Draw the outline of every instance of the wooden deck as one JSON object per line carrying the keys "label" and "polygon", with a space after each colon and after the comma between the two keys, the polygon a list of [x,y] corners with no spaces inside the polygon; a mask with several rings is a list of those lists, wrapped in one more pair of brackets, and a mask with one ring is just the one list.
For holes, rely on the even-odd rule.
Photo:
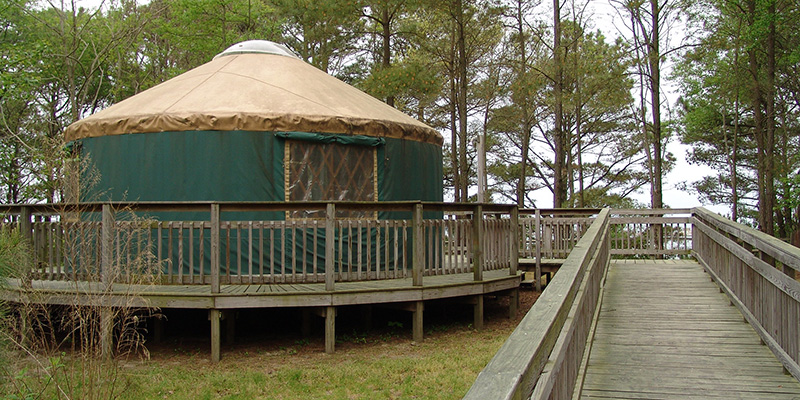
{"label": "wooden deck", "polygon": [[800,383],[785,372],[781,364],[729,300],[709,278],[698,263],[693,261],[629,261],[616,260],[611,263],[602,297],[602,303],[594,332],[580,397],[590,399],[800,399]]}
{"label": "wooden deck", "polygon": [[[482,281],[475,281],[472,273],[425,276],[423,286],[413,286],[411,278],[348,282],[337,282],[335,291],[325,291],[325,282],[315,283],[249,284],[221,285],[219,293],[212,293],[210,285],[136,285],[114,284],[110,291],[105,291],[100,283],[37,280],[32,282],[32,287],[37,295],[25,299],[51,304],[118,305],[119,299],[124,299],[126,306],[173,308],[226,309],[282,307],[317,307],[423,301],[444,298],[481,295],[519,288],[521,274],[511,275],[508,269],[484,271]],[[11,279],[8,288],[0,292],[0,298],[10,301],[19,301],[22,292],[19,281]]]}

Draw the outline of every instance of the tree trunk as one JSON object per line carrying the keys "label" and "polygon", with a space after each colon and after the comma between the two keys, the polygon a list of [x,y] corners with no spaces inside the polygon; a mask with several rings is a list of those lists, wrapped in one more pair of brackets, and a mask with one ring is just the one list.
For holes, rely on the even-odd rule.
{"label": "tree trunk", "polygon": [[766,95],[765,158],[765,202],[764,209],[759,210],[765,214],[764,222],[765,232],[770,234],[774,234],[774,214],[776,193],[775,190],[775,167],[774,158],[776,117],[775,112],[775,84],[776,66],[775,43],[776,37],[775,14],[775,1],[768,2],[767,17],[769,21],[769,26],[766,41],[766,50],[767,54],[766,67],[766,87],[764,93]]}
{"label": "tree trunk", "polygon": [[457,121],[457,102],[456,61],[454,37],[450,36],[452,41],[449,50],[449,55],[450,74],[449,78],[450,88],[449,110],[450,118],[451,140],[451,162],[453,178],[454,201],[458,203],[462,201],[459,185],[460,179],[458,148],[459,139]]}
{"label": "tree trunk", "polygon": [[[382,18],[381,22],[382,28],[382,65],[385,70],[391,67],[391,17],[387,6],[382,11]],[[386,97],[386,103],[394,108],[395,102],[395,98],[393,94]]]}
{"label": "tree trunk", "polygon": [[[529,154],[530,139],[532,130],[529,118],[528,99],[527,93],[523,92],[522,120],[521,166],[519,179],[517,187],[517,203],[518,207],[524,207],[526,189],[527,173],[527,166]],[[517,28],[519,37],[520,55],[520,63],[518,72],[521,76],[527,73],[527,43],[525,38],[523,22],[522,5],[520,0],[517,4]]]}
{"label": "tree trunk", "polygon": [[650,0],[652,20],[651,30],[651,37],[648,49],[648,58],[650,66],[650,82],[653,142],[653,180],[651,184],[651,207],[655,209],[663,208],[662,191],[662,154],[660,96],[660,51],[659,47],[660,35],[660,7],[657,0]]}
{"label": "tree trunk", "polygon": [[553,208],[563,207],[567,199],[567,178],[566,161],[567,145],[565,136],[563,130],[563,76],[561,54],[560,0],[554,0],[554,12],[553,16],[554,26],[553,50],[554,54],[554,101],[555,123],[553,136],[554,140],[555,153],[554,158],[554,197]]}
{"label": "tree trunk", "polygon": [[[737,165],[738,157],[738,141],[740,121],[739,96],[739,92],[737,89],[734,105],[734,130],[732,139],[733,143],[732,144],[731,175],[732,205],[732,218],[734,222],[738,222],[738,206],[739,208]],[[734,58],[735,65],[739,65],[739,55],[737,48]]]}
{"label": "tree trunk", "polygon": [[466,201],[468,197],[467,191],[468,187],[467,141],[467,91],[468,87],[467,76],[467,66],[464,12],[462,0],[456,0],[456,7],[457,39],[457,55],[458,59],[457,64],[458,80],[459,86],[457,91],[458,95],[458,104],[459,136],[459,162],[460,178],[459,187],[462,201]]}
{"label": "tree trunk", "polygon": [[[759,227],[761,231],[771,235],[774,231],[773,209],[774,205],[774,184],[771,183],[773,176],[770,168],[773,151],[770,147],[774,142],[774,138],[769,138],[770,133],[774,133],[773,129],[767,128],[769,116],[764,116],[764,108],[768,108],[766,97],[769,91],[762,87],[760,79],[762,66],[758,59],[756,46],[749,46],[747,50],[749,71],[751,76],[751,101],[754,123],[754,135],[756,139],[757,151],[758,218]],[[756,0],[751,0],[747,2],[750,26],[756,24]],[[774,36],[771,40],[767,39],[766,43],[768,58],[771,52],[774,57]],[[772,52],[768,49],[771,42],[773,46]],[[767,78],[767,85],[771,80]]]}

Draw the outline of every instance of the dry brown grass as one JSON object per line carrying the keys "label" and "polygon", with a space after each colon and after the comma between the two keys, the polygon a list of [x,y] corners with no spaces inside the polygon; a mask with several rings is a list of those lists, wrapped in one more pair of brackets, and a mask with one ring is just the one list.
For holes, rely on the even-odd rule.
{"label": "dry brown grass", "polygon": [[462,398],[478,374],[510,334],[539,295],[531,291],[523,291],[521,297],[521,308],[515,319],[505,317],[507,302],[487,302],[487,324],[483,331],[474,330],[468,320],[450,322],[446,325],[436,325],[432,318],[426,319],[426,338],[421,344],[411,341],[408,326],[389,334],[384,328],[360,334],[340,334],[336,354],[326,355],[321,337],[307,341],[284,337],[264,342],[252,341],[225,347],[222,361],[217,364],[211,363],[205,343],[173,342],[151,348],[151,361],[141,363],[129,363],[126,368],[133,386],[121,398],[196,399],[454,399]]}

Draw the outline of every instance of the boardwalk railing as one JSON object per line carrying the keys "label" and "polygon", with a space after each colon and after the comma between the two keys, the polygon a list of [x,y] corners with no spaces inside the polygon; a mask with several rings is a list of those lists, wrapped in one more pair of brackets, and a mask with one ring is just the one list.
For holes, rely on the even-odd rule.
{"label": "boardwalk railing", "polygon": [[633,209],[629,210],[613,210],[611,222],[611,255],[651,257],[655,256],[689,255],[692,248],[692,221],[690,209],[656,209],[650,210]]}
{"label": "boardwalk railing", "polygon": [[[17,224],[33,245],[35,268],[27,273],[29,279],[58,280],[100,280],[113,270],[113,281],[128,282],[130,277],[156,273],[162,284],[211,284],[216,291],[220,284],[324,282],[332,291],[335,282],[403,278],[412,278],[414,285],[421,285],[424,276],[472,272],[479,281],[483,271],[505,269],[516,275],[518,216],[515,206],[406,202],[355,203],[282,202],[278,203],[148,203],[84,204],[74,207],[46,205],[0,206],[6,223]],[[299,212],[321,215],[325,218],[290,218]]]}
{"label": "boardwalk railing", "polygon": [[520,213],[520,257],[534,259],[565,259],[592,223],[594,216],[600,211],[597,209],[522,209]]}
{"label": "boardwalk railing", "polygon": [[800,283],[795,278],[795,273],[800,270],[800,249],[785,243],[780,240],[751,228],[732,222],[704,209],[694,209],[693,255],[729,297],[784,366],[795,378],[800,380]]}
{"label": "boardwalk railing", "polygon": [[601,280],[609,264],[610,257],[609,226],[609,209],[600,212],[569,254],[561,268],[528,313],[491,361],[479,375],[464,399],[520,399],[571,398],[573,388],[582,364],[583,355],[593,318],[597,308]]}
{"label": "boardwalk railing", "polygon": [[[610,231],[611,254],[618,256],[638,256],[643,257],[689,255],[692,247],[691,209],[667,209],[647,210],[637,209],[623,210],[611,210]],[[584,234],[598,213],[599,209],[522,209],[520,213],[520,257],[525,259],[546,260],[564,260]]]}

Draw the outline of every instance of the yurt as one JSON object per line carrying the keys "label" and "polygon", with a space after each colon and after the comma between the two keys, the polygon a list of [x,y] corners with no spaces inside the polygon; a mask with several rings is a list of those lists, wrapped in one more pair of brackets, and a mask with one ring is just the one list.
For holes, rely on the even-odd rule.
{"label": "yurt", "polygon": [[[144,202],[215,201],[222,202],[339,200],[344,201],[443,201],[442,137],[437,131],[301,60],[285,47],[271,42],[254,40],[233,45],[209,62],[72,124],[65,131],[66,139],[99,173],[99,181],[92,192],[103,197],[88,200],[135,201]],[[277,212],[263,213],[252,218],[277,220],[305,217]],[[189,219],[208,219],[207,215]]]}

